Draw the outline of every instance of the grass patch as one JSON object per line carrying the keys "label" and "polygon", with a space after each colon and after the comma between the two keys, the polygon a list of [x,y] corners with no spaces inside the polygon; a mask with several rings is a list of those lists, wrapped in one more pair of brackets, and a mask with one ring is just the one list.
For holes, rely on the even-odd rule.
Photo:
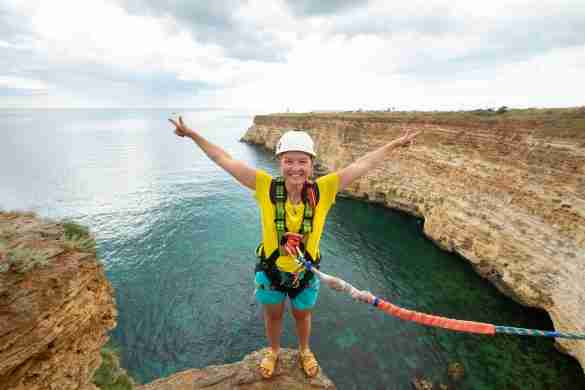
{"label": "grass patch", "polygon": [[20,274],[23,274],[38,266],[45,266],[49,264],[49,258],[47,254],[41,250],[30,248],[15,248],[9,249],[4,241],[0,241],[0,252],[3,260],[0,264],[0,273],[6,272],[11,269]]}
{"label": "grass patch", "polygon": [[79,252],[85,252],[89,253],[96,254],[96,245],[95,240],[91,237],[85,237],[75,236],[67,237],[65,234],[62,240],[62,245],[65,250],[72,252],[76,251]]}
{"label": "grass patch", "polygon": [[18,230],[17,230],[16,226],[9,224],[5,224],[2,226],[0,226],[0,239],[10,240],[17,236],[17,234]]}
{"label": "grass patch", "polygon": [[64,229],[64,234],[65,238],[75,238],[73,237],[82,238],[86,238],[90,237],[90,233],[88,228],[78,224],[78,223],[71,221],[66,221],[61,224]]}
{"label": "grass patch", "polygon": [[[46,250],[34,248],[22,247],[22,243],[19,247],[10,248],[10,242],[19,236],[18,224],[8,222],[6,223],[0,223],[0,273],[4,273],[11,270],[18,274],[24,274],[36,267],[42,267],[50,264],[50,257]],[[81,252],[90,253],[96,255],[96,243],[94,239],[87,228],[71,221],[67,221],[60,224],[65,229],[59,241],[64,249],[69,252]],[[3,217],[15,218],[26,214],[18,212],[2,212]]]}
{"label": "grass patch", "polygon": [[103,346],[101,350],[102,364],[96,371],[92,382],[99,388],[105,390],[131,390],[135,387],[133,379],[120,366],[119,349],[110,342]]}
{"label": "grass patch", "polygon": [[89,229],[72,221],[66,221],[61,224],[65,230],[62,239],[63,248],[69,251],[73,251],[86,252],[96,254],[96,244],[95,240],[91,235]]}
{"label": "grass patch", "polygon": [[8,250],[8,241],[7,241],[1,237],[0,238],[0,273],[2,273],[8,271],[9,267],[9,265],[5,260]]}

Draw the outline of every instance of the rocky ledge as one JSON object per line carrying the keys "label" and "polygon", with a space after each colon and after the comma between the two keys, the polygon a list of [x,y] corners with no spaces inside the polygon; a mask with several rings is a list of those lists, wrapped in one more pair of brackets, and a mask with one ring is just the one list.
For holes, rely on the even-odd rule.
{"label": "rocky ledge", "polygon": [[292,390],[313,389],[332,390],[336,388],[332,381],[321,372],[314,378],[307,378],[302,371],[298,362],[298,351],[289,349],[281,349],[274,376],[267,380],[262,378],[258,371],[258,366],[264,350],[254,352],[248,355],[241,361],[233,364],[210,366],[203,369],[190,369],[173,375],[167,378],[159,379],[151,383],[137,387],[137,390],[191,390],[198,389],[221,390],[239,389],[254,390],[288,389]]}
{"label": "rocky ledge", "polygon": [[39,219],[31,214],[0,212],[0,389],[30,390],[47,389],[71,389],[98,390],[91,382],[94,373],[101,363],[100,350],[107,340],[107,332],[116,326],[116,313],[112,288],[95,256],[95,244],[87,231],[79,226],[71,223],[56,223]]}
{"label": "rocky ledge", "polygon": [[[546,310],[558,331],[585,333],[585,167],[585,108],[512,111],[500,115],[492,112],[470,113],[366,113],[290,114],[257,116],[242,140],[273,149],[282,132],[295,128],[306,129],[314,138],[318,155],[317,165],[324,171],[335,171],[409,130],[423,130],[413,147],[394,151],[385,163],[353,184],[345,193],[350,196],[402,210],[424,219],[424,233],[442,248],[458,253],[468,260],[479,274],[488,279],[501,291],[521,304]],[[585,368],[585,342],[558,339],[557,347],[575,357]]]}

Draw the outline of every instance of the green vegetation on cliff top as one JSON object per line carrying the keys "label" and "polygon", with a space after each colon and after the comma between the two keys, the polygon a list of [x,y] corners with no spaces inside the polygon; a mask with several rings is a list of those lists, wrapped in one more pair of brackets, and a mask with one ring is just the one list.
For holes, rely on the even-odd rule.
{"label": "green vegetation on cliff top", "polygon": [[262,124],[279,117],[294,122],[298,120],[300,126],[307,120],[339,120],[369,122],[400,123],[415,123],[441,125],[526,129],[533,129],[544,135],[585,138],[585,107],[563,108],[548,108],[510,109],[505,106],[495,109],[482,109],[466,111],[353,111],[331,112],[283,113],[277,113],[266,115],[259,115],[255,117],[255,124]]}
{"label": "green vegetation on cliff top", "polygon": [[[96,255],[96,241],[87,228],[72,221],[66,221],[59,223],[38,218],[34,213],[13,211],[7,212],[0,209],[0,274],[12,271],[18,274],[24,274],[36,267],[42,267],[50,264],[50,259],[60,253],[55,246],[59,246],[67,252],[84,252]],[[39,248],[37,244],[43,240],[41,231],[48,231],[54,228],[62,229],[61,233],[54,242],[54,246],[48,245]],[[37,223],[31,222],[37,218]]]}

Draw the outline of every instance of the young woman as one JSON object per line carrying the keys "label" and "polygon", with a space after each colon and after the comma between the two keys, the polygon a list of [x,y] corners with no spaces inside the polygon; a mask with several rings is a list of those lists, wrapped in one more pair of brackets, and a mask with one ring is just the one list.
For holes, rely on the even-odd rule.
{"label": "young woman", "polygon": [[286,297],[290,298],[299,344],[299,359],[306,376],[313,377],[319,372],[319,365],[309,346],[311,327],[312,310],[317,300],[319,289],[319,279],[301,267],[283,244],[290,240],[300,243],[300,249],[306,258],[318,266],[320,261],[319,244],[328,211],[334,202],[337,193],[381,163],[397,147],[411,145],[418,133],[408,133],[365,155],[341,170],[319,178],[313,183],[308,179],[312,176],[315,154],[313,141],[307,133],[300,131],[290,131],[283,134],[276,147],[276,155],[279,161],[281,177],[273,178],[267,173],[249,166],[244,162],[235,160],[224,150],[208,141],[186,125],[180,116],[178,120],[169,119],[175,127],[175,135],[192,139],[209,158],[234,177],[239,183],[253,191],[261,212],[262,230],[262,241],[257,250],[259,260],[255,270],[256,299],[262,304],[269,347],[259,365],[260,374],[267,379],[273,375],[278,358]]}

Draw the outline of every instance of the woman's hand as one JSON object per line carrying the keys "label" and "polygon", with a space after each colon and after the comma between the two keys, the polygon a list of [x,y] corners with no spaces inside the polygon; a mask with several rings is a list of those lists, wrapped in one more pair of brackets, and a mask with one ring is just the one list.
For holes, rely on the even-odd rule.
{"label": "woman's hand", "polygon": [[399,147],[410,146],[414,144],[414,140],[420,133],[420,131],[412,132],[408,129],[404,135],[389,142],[383,146],[361,157],[346,167],[337,172],[340,180],[339,185],[339,190],[342,190],[351,184],[352,182],[366,174],[384,161],[384,160],[394,149]]}
{"label": "woman's hand", "polygon": [[210,159],[235,178],[240,183],[255,192],[257,170],[250,167],[245,163],[234,159],[224,150],[220,147],[206,140],[202,135],[188,127],[183,121],[180,115],[177,121],[169,118],[169,120],[175,127],[175,133],[177,136],[184,137],[186,136],[193,140]]}
{"label": "woman's hand", "polygon": [[415,138],[420,134],[420,131],[412,132],[409,128],[404,135],[394,140],[393,142],[396,147],[405,147],[414,145]]}
{"label": "woman's hand", "polygon": [[181,116],[179,116],[179,118],[178,122],[174,120],[169,118],[169,121],[176,127],[175,132],[176,135],[182,137],[188,136],[194,131],[184,124],[184,123]]}

